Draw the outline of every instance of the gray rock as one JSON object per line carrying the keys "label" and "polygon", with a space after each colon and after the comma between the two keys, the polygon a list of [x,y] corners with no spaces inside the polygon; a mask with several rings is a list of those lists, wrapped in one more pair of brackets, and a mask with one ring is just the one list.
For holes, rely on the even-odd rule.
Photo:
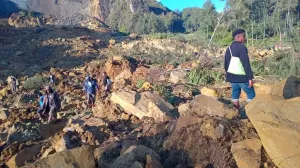
{"label": "gray rock", "polygon": [[14,142],[22,142],[32,140],[37,140],[41,138],[38,128],[39,127],[35,124],[31,123],[24,124],[26,123],[16,123],[10,128],[9,132],[10,134],[8,135],[6,143],[8,144],[8,145],[13,143]]}
{"label": "gray rock", "polygon": [[14,54],[17,56],[20,56],[24,54],[24,52],[22,51],[18,51]]}
{"label": "gray rock", "polygon": [[130,168],[144,168],[143,164],[137,161],[135,161],[131,166]]}
{"label": "gray rock", "polygon": [[5,141],[8,135],[8,133],[0,133],[0,141]]}

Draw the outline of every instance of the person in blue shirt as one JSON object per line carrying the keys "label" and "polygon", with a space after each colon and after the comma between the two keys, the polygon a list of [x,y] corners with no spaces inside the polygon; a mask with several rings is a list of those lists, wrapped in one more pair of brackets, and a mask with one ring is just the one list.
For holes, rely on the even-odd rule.
{"label": "person in blue shirt", "polygon": [[96,80],[92,78],[89,76],[87,76],[85,81],[84,84],[84,88],[83,88],[86,94],[87,98],[87,105],[91,107],[94,107],[94,105],[96,98],[96,93],[97,93],[99,88]]}
{"label": "person in blue shirt", "polygon": [[44,95],[40,92],[38,93],[39,101],[39,107],[37,111],[38,116],[40,121],[41,119],[42,121],[42,112],[44,111],[42,107],[43,107],[44,97]]}

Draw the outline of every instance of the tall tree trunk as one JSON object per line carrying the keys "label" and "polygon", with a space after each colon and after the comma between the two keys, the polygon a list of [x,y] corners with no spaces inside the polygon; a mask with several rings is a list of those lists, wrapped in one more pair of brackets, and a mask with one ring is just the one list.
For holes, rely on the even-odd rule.
{"label": "tall tree trunk", "polygon": [[227,14],[230,10],[234,10],[234,7],[236,7],[240,5],[242,1],[243,0],[240,0],[237,4],[237,6],[235,6],[227,10],[226,10],[229,5],[227,1],[226,5],[224,7],[224,11],[220,17],[218,18],[218,22],[210,39],[208,46],[209,49],[211,44],[211,43],[214,37],[214,35],[217,30],[218,26],[219,26],[221,21],[225,14]]}
{"label": "tall tree trunk", "polygon": [[252,41],[252,48],[253,46],[253,40],[254,42],[253,35],[253,20],[252,22],[252,32],[251,33],[252,37],[250,38],[252,38],[251,43]]}
{"label": "tall tree trunk", "polygon": [[288,8],[287,19],[287,28],[290,33],[290,10],[291,4],[291,0],[289,0]]}

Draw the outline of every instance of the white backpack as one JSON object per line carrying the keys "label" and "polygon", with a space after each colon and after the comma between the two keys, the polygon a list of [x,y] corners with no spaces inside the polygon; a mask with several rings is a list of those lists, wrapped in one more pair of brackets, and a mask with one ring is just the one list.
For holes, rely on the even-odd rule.
{"label": "white backpack", "polygon": [[107,85],[111,85],[112,83],[113,82],[109,79],[107,79]]}
{"label": "white backpack", "polygon": [[227,72],[232,73],[230,74],[241,75],[246,75],[244,68],[241,61],[240,62],[240,58],[238,57],[233,56],[232,53],[231,49],[229,46],[229,50],[230,52],[231,58]]}

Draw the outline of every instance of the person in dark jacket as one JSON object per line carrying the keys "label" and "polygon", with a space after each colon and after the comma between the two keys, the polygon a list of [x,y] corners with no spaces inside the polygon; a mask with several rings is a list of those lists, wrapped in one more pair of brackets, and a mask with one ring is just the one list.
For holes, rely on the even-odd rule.
{"label": "person in dark jacket", "polygon": [[42,115],[47,112],[49,112],[48,115],[48,123],[50,123],[51,122],[54,117],[55,119],[56,114],[61,108],[61,101],[60,101],[58,93],[53,90],[50,86],[46,86],[45,89],[45,93],[42,106],[41,109],[43,109]]}
{"label": "person in dark jacket", "polygon": [[[241,92],[241,88],[242,89],[246,92],[248,98],[247,102],[249,102],[256,96],[255,91],[253,87],[253,73],[251,69],[250,63],[248,55],[248,51],[245,45],[244,46],[245,41],[246,43],[245,30],[241,29],[236,29],[232,34],[234,40],[231,45],[230,45],[226,51],[225,56],[225,61],[224,66],[226,73],[226,81],[231,83],[232,89],[232,102],[234,106],[237,110],[240,108],[239,100]],[[240,67],[238,66],[234,66],[232,65],[234,61],[230,62],[232,61],[230,60],[237,59],[233,57],[238,57],[240,61]],[[238,69],[241,69],[242,73],[241,74],[239,70]],[[233,72],[235,71],[239,73],[237,73]]]}
{"label": "person in dark jacket", "polygon": [[106,72],[103,72],[103,83],[105,94],[104,96],[107,96],[111,89],[112,83],[112,82]]}

